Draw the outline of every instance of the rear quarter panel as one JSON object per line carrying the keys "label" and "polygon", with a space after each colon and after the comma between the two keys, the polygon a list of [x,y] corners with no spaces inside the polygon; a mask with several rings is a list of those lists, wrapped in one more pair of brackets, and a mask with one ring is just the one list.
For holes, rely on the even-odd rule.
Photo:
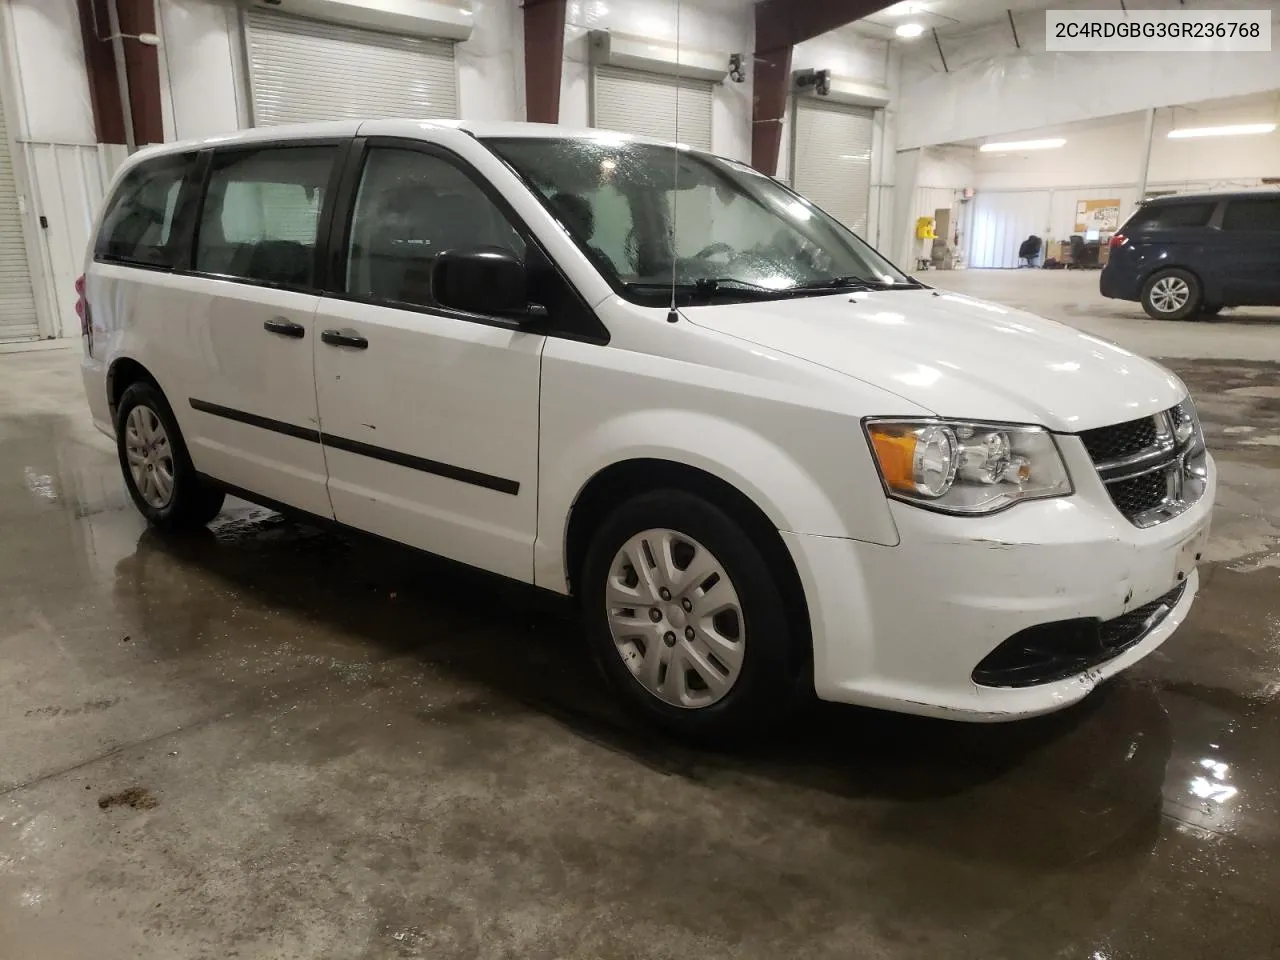
{"label": "rear quarter panel", "polygon": [[1111,263],[1131,274],[1138,296],[1151,275],[1160,270],[1175,267],[1188,270],[1200,279],[1207,299],[1214,300],[1221,297],[1221,279],[1218,259],[1221,255],[1215,243],[1221,232],[1212,227],[1190,229],[1155,231],[1130,238],[1128,243],[1112,252]]}

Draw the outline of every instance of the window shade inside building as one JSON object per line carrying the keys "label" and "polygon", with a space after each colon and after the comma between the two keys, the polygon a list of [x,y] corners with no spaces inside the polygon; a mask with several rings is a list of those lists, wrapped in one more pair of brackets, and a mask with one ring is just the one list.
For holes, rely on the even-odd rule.
{"label": "window shade inside building", "polygon": [[792,187],[862,237],[867,238],[870,200],[873,111],[868,108],[838,103],[811,97],[797,97],[794,115],[795,128],[792,143]]}
{"label": "window shade inside building", "polygon": [[607,66],[596,66],[594,70],[594,127],[671,141],[676,132],[677,91],[679,96],[679,142],[704,150],[711,150],[713,84],[709,82]]}
{"label": "window shade inside building", "polygon": [[9,139],[2,104],[0,104],[0,341],[34,338],[39,336],[38,326],[13,163],[9,150]]}
{"label": "window shade inside building", "polygon": [[452,44],[444,41],[397,36],[349,26],[332,24],[257,10],[247,12],[247,44],[255,126],[339,119],[374,119],[400,117],[420,119],[457,118],[457,86]]}

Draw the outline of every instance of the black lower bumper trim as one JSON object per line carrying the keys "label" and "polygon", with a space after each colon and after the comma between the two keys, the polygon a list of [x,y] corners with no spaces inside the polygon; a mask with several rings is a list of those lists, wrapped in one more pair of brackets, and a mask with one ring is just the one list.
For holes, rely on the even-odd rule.
{"label": "black lower bumper trim", "polygon": [[1022,688],[1066,679],[1109,661],[1145,638],[1166,618],[1180,600],[1186,586],[1183,582],[1163,596],[1108,621],[1091,618],[1072,619],[1033,626],[1011,636],[983,659],[972,672],[972,680],[983,687]]}

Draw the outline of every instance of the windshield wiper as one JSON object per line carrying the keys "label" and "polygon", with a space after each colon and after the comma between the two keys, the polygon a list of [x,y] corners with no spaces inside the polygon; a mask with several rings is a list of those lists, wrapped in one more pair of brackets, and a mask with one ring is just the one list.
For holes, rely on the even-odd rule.
{"label": "windshield wiper", "polygon": [[924,285],[911,279],[901,282],[892,282],[876,279],[870,279],[853,275],[846,275],[827,278],[798,285],[787,289],[810,291],[830,289],[872,291],[906,289],[920,289]]}
{"label": "windshield wiper", "polygon": [[[778,298],[786,296],[790,288],[779,289],[732,277],[721,278],[698,278],[691,282],[677,282],[674,286],[676,297],[710,297],[718,295],[755,298]],[[655,293],[673,290],[672,284],[658,281],[634,281],[623,284],[629,290]]]}
{"label": "windshield wiper", "polygon": [[880,289],[880,284],[859,277],[850,275],[831,277],[799,284],[786,289],[793,291],[847,290],[862,290],[866,291]]}

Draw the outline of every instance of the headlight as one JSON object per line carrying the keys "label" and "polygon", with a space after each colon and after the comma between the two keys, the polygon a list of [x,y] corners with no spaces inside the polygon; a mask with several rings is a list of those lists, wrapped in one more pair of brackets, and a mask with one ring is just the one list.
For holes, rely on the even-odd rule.
{"label": "headlight", "polygon": [[1193,441],[1191,445],[1193,451],[1202,448],[1204,444],[1202,431],[1195,406],[1189,395],[1177,406],[1171,410],[1172,427],[1176,443],[1181,446],[1189,441]]}
{"label": "headlight", "polygon": [[1015,426],[965,421],[919,420],[870,420],[864,424],[878,468],[890,496],[936,510],[958,514],[989,514],[1021,500],[1069,495],[1073,487],[1052,435],[1040,426]]}

